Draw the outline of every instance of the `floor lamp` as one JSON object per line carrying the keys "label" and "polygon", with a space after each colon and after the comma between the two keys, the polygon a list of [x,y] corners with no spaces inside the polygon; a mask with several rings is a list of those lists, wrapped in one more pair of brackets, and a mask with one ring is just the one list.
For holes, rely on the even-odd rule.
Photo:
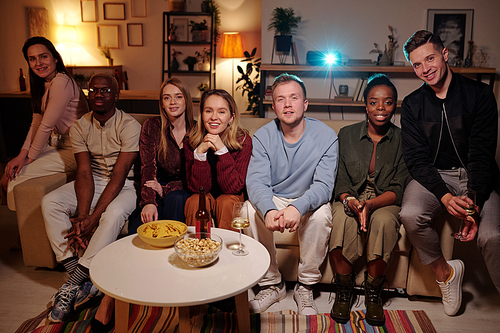
{"label": "floor lamp", "polygon": [[221,58],[232,58],[232,95],[234,98],[234,58],[244,58],[242,43],[241,34],[238,32],[224,32],[222,36],[221,48],[220,55]]}

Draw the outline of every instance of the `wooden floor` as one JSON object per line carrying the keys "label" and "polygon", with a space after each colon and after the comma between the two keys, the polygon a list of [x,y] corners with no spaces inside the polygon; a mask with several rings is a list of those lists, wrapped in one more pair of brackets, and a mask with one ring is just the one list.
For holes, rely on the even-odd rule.
{"label": "wooden floor", "polygon": [[[0,206],[0,332],[14,332],[24,320],[36,316],[45,309],[51,296],[66,280],[68,275],[64,272],[23,266],[22,251],[13,252],[8,249],[14,243],[17,237],[17,223],[14,211],[10,212],[6,206]],[[458,316],[449,317],[444,314],[440,299],[428,298],[391,297],[385,305],[386,309],[415,310],[425,310],[438,332],[500,332],[500,297],[493,286],[484,266],[481,256],[473,244],[462,244],[458,243],[455,252],[456,257],[464,258],[466,266],[466,274],[464,280],[463,304]],[[331,310],[333,296],[328,290],[328,286],[323,286],[315,300],[320,313],[327,313]],[[296,310],[296,305],[293,299],[293,290],[289,288],[286,299],[272,306],[268,311],[276,311],[288,309]],[[355,310],[363,309],[364,297],[361,296]]]}

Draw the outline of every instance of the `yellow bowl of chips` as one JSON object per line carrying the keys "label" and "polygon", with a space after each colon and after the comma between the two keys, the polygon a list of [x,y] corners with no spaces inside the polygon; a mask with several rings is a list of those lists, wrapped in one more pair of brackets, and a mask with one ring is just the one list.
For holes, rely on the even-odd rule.
{"label": "yellow bowl of chips", "polygon": [[172,220],[162,220],[160,221],[154,221],[142,224],[137,230],[138,235],[142,240],[150,245],[157,247],[168,247],[172,246],[177,238],[182,237],[186,234],[187,230],[187,225],[181,222]]}

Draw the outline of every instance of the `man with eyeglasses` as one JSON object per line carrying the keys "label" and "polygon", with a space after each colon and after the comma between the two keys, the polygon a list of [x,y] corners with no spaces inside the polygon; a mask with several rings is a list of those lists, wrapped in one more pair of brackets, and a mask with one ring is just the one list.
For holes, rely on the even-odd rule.
{"label": "man with eyeglasses", "polygon": [[[115,241],[128,217],[136,205],[136,194],[133,184],[133,171],[132,166],[138,155],[141,125],[131,116],[115,107],[119,97],[119,88],[115,78],[105,73],[100,73],[93,76],[89,83],[89,101],[92,111],[86,114],[73,124],[70,130],[70,136],[77,165],[76,180],[61,187],[46,195],[42,201],[42,211],[49,240],[58,262],[62,263],[71,276],[55,295],[53,307],[48,319],[53,322],[62,322],[70,319],[74,309],[80,307],[98,292],[89,279],[89,269],[91,260],[102,248]],[[84,254],[79,258],[78,251],[84,249]]]}

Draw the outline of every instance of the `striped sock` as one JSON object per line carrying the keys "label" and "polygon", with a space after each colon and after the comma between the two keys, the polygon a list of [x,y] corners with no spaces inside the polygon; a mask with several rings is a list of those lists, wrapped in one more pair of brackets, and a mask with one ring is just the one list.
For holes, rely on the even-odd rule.
{"label": "striped sock", "polygon": [[68,282],[70,284],[77,285],[81,285],[85,280],[89,278],[89,269],[85,267],[80,264],[78,264],[76,268],[73,273],[72,273]]}
{"label": "striped sock", "polygon": [[73,256],[75,257],[68,258],[62,261],[62,263],[68,273],[71,274],[73,273],[75,269],[78,264],[78,258],[77,256]]}

